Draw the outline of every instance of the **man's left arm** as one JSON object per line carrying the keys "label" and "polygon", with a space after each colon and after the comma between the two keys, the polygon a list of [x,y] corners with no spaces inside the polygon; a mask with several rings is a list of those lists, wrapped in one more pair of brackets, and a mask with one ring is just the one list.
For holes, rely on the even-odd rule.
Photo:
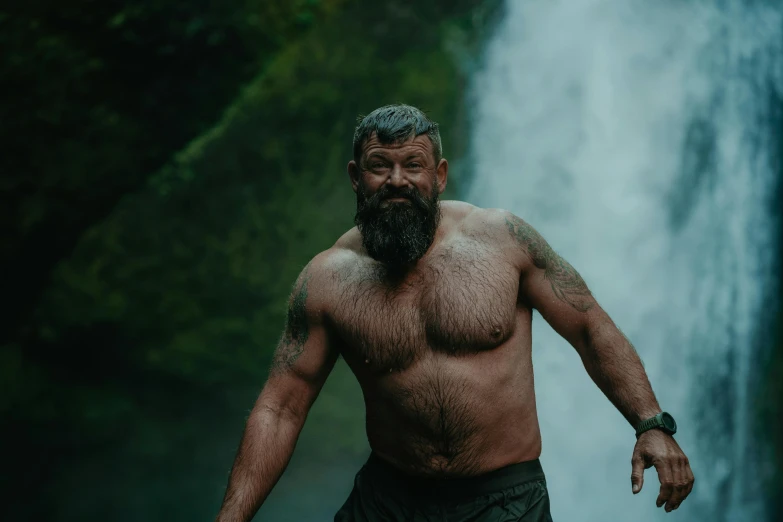
{"label": "man's left arm", "polygon": [[[590,377],[635,429],[641,422],[656,415],[661,411],[639,356],[629,341],[595,300],[584,281],[575,269],[555,252],[534,228],[513,214],[505,213],[504,224],[520,251],[520,299],[539,312],[550,325],[577,350]],[[655,465],[662,486],[657,501],[658,508],[664,504],[667,512],[677,508],[691,491],[694,479],[687,458],[671,436],[658,429],[653,429],[640,434],[632,458],[632,489],[635,494],[642,489],[644,469]]]}

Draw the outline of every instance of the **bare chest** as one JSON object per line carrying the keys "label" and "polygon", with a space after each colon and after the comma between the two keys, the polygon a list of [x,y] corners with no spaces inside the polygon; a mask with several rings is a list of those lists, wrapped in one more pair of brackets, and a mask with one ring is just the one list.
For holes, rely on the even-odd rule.
{"label": "bare chest", "polygon": [[479,246],[462,245],[434,252],[429,259],[403,280],[393,284],[386,280],[373,265],[355,267],[342,276],[332,316],[334,328],[341,341],[343,356],[349,364],[354,363],[374,373],[387,373],[406,369],[427,353],[434,351],[454,356],[462,356],[495,348],[510,338],[515,330],[519,276],[514,268]]}

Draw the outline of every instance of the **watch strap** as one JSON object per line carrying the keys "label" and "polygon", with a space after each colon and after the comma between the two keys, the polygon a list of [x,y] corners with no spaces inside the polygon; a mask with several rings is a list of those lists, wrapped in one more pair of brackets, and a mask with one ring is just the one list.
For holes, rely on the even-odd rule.
{"label": "watch strap", "polygon": [[637,426],[636,433],[637,437],[643,433],[650,430],[655,428],[664,427],[664,424],[661,418],[661,414],[659,414],[643,421]]}

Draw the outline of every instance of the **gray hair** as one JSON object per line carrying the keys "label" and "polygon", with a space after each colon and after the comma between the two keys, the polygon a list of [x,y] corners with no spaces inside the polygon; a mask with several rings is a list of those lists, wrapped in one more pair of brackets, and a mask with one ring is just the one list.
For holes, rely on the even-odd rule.
{"label": "gray hair", "polygon": [[359,117],[353,140],[353,152],[354,160],[358,163],[360,159],[363,146],[374,132],[382,144],[402,143],[419,135],[426,134],[430,139],[436,163],[440,161],[442,154],[442,147],[438,124],[427,117],[426,113],[415,107],[402,104],[385,105],[375,110],[368,115]]}

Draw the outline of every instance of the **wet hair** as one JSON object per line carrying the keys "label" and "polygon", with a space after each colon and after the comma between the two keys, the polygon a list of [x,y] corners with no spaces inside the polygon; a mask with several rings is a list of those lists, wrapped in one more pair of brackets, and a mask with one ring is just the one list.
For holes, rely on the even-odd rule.
{"label": "wet hair", "polygon": [[366,116],[360,116],[357,120],[358,124],[355,130],[353,141],[353,158],[359,164],[363,147],[374,132],[381,144],[398,144],[414,138],[425,133],[431,141],[435,162],[439,162],[442,156],[442,147],[438,124],[427,117],[426,113],[415,107],[402,104],[385,105],[376,109]]}

